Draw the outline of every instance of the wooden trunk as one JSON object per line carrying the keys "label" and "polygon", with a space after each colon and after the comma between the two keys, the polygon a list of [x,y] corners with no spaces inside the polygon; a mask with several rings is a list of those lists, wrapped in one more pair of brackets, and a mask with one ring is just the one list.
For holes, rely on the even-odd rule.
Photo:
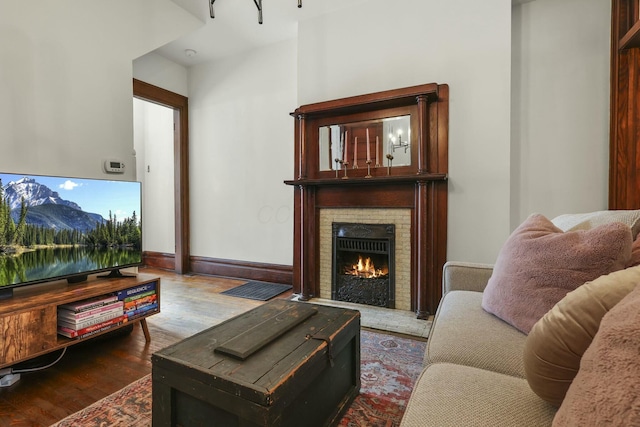
{"label": "wooden trunk", "polygon": [[153,426],[160,426],[288,426],[335,426],[360,390],[360,315],[358,311],[283,300],[274,300],[153,354],[152,359],[153,398]]}

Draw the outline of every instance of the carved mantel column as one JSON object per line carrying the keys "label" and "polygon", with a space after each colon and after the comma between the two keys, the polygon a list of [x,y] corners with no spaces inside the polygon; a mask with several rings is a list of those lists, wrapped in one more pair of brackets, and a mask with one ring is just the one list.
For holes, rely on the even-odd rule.
{"label": "carved mantel column", "polygon": [[416,97],[418,109],[418,125],[419,129],[418,136],[417,152],[418,163],[417,167],[418,169],[417,173],[420,175],[428,172],[427,166],[428,164],[428,143],[429,133],[428,104],[428,96],[423,94]]}
{"label": "carved mantel column", "polygon": [[298,134],[297,140],[298,142],[296,151],[298,160],[296,166],[298,170],[297,178],[301,180],[307,178],[307,142],[305,137],[306,131],[306,122],[304,114],[297,114],[296,116],[297,120],[296,127]]}
{"label": "carved mantel column", "polygon": [[429,225],[425,218],[432,218],[428,211],[427,194],[427,182],[416,182],[414,217],[415,231],[414,239],[413,264],[415,267],[413,270],[413,287],[415,311],[417,317],[423,319],[428,317],[430,313],[428,305],[428,293],[426,287],[421,284],[430,282],[429,272],[427,259],[431,252],[428,229]]}

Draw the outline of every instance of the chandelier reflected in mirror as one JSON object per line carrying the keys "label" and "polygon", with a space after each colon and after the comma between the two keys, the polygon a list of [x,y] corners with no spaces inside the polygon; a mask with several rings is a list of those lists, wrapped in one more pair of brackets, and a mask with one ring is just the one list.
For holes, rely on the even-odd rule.
{"label": "chandelier reflected in mirror", "polygon": [[[262,9],[263,11],[262,4],[262,0],[253,0],[258,10],[258,23],[261,24],[263,23],[263,16]],[[212,19],[215,18],[214,9],[214,4],[216,0],[209,0],[210,12],[210,16]],[[298,8],[302,8],[302,0],[298,0]]]}

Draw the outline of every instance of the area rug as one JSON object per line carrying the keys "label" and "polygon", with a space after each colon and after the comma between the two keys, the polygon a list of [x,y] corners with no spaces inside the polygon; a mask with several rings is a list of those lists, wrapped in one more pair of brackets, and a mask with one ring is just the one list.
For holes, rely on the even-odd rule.
{"label": "area rug", "polygon": [[[414,384],[421,371],[426,342],[363,330],[361,334],[361,390],[339,424],[342,427],[394,427],[399,426]],[[147,427],[151,425],[152,400],[151,385],[151,376],[147,375],[122,389],[82,410],[56,423],[51,427],[105,427],[110,426]]]}
{"label": "area rug", "polygon": [[262,301],[266,301],[282,293],[292,289],[291,285],[269,283],[267,282],[251,281],[222,292],[220,293],[224,295],[256,300]]}

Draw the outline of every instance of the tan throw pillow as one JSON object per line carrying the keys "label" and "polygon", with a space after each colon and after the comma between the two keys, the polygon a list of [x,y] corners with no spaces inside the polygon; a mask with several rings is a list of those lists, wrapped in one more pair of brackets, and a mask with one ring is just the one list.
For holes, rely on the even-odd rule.
{"label": "tan throw pillow", "polygon": [[583,355],[579,371],[567,392],[566,396],[553,421],[553,427],[614,426],[640,426],[640,286],[638,286],[606,314],[601,321],[600,327],[592,343]]}
{"label": "tan throw pillow", "polygon": [[564,214],[556,217],[551,220],[554,225],[564,231],[571,231],[591,229],[603,224],[613,222],[621,222],[629,226],[632,231],[632,238],[636,238],[640,232],[640,210],[606,210],[587,213],[571,214]]}
{"label": "tan throw pillow", "polygon": [[571,383],[579,370],[581,358],[596,334],[603,316],[635,288],[640,281],[640,267],[633,267],[602,276],[585,284],[570,292],[535,324],[527,337],[524,348],[524,367],[527,380],[531,388],[538,396],[556,406],[560,406]]}
{"label": "tan throw pillow", "polygon": [[534,213],[512,233],[500,251],[494,267],[492,275],[483,294],[482,306],[486,311],[495,315],[523,332],[528,334],[535,323],[571,290],[604,274],[619,270],[625,267],[630,257],[632,241],[630,227],[618,222],[608,223],[589,230],[563,232],[542,215]]}

